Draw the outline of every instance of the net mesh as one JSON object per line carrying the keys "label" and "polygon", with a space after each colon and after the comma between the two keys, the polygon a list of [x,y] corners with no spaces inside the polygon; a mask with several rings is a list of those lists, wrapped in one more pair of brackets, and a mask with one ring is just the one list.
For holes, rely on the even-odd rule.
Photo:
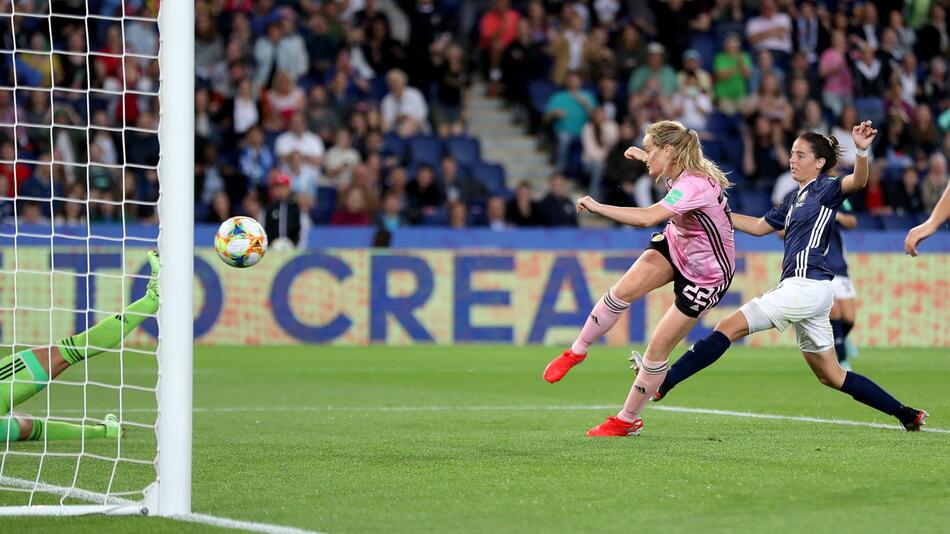
{"label": "net mesh", "polygon": [[[0,358],[29,348],[43,361],[60,338],[83,331],[144,294],[149,272],[145,251],[158,246],[158,76],[158,2],[109,0],[0,1],[0,346]],[[156,476],[156,323],[150,318],[117,347],[72,366],[12,411],[47,423],[57,421],[87,425],[102,424],[107,413],[116,414],[124,431],[119,438],[15,442],[16,436],[0,435],[0,505],[82,504],[91,501],[140,500]],[[13,381],[0,382],[12,399]]]}

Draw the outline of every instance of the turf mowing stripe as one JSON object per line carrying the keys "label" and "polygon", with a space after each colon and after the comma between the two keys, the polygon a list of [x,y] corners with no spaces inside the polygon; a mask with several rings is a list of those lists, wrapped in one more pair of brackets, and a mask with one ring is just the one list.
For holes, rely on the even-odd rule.
{"label": "turf mowing stripe", "polygon": [[[6,476],[0,476],[0,489],[5,486],[22,490],[33,490],[54,495],[82,500],[93,503],[111,505],[119,507],[135,504],[135,502],[124,498],[75,488],[70,488]],[[318,532],[291,527],[239,520],[194,513],[190,513],[167,517],[175,520],[203,524],[217,527],[270,534],[323,534]]]}
{"label": "turf mowing stripe", "polygon": [[[362,412],[366,411],[381,412],[420,412],[479,411],[573,411],[620,410],[620,405],[494,405],[474,406],[470,405],[458,406],[436,405],[434,406],[301,406],[285,407],[281,406],[235,407],[197,407],[192,410],[196,413],[245,413],[278,411],[283,412],[322,412],[343,411]],[[660,411],[777,420],[864,427],[894,430],[904,430],[900,425],[838,419],[831,419],[723,410],[659,405],[651,403],[648,408]],[[124,413],[155,413],[154,409],[138,409],[132,408],[123,410]],[[922,431],[936,433],[950,433],[950,429],[932,428],[925,426]],[[58,413],[82,413],[82,410],[72,409],[54,410]]]}

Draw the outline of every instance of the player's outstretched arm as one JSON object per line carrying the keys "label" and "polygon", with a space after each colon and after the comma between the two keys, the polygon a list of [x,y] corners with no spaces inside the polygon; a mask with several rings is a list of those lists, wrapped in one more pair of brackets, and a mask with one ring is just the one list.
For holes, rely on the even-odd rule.
{"label": "player's outstretched arm", "polygon": [[872,127],[871,121],[865,121],[853,127],[852,132],[852,137],[857,150],[854,172],[846,176],[841,183],[841,187],[842,193],[847,194],[853,193],[862,189],[867,185],[868,177],[868,156],[867,152],[878,131]]}
{"label": "player's outstretched arm", "polygon": [[906,236],[904,245],[906,254],[916,257],[918,253],[917,247],[919,243],[936,232],[939,227],[950,218],[950,184],[948,184],[930,216],[926,221],[910,230]]}
{"label": "player's outstretched arm", "polygon": [[621,207],[601,204],[589,196],[585,196],[577,201],[576,206],[577,214],[586,211],[598,214],[621,224],[638,227],[654,227],[673,216],[673,212],[657,203],[647,208]]}
{"label": "player's outstretched arm", "polygon": [[754,236],[763,236],[778,230],[769,224],[764,217],[757,218],[732,212],[731,217],[735,229]]}

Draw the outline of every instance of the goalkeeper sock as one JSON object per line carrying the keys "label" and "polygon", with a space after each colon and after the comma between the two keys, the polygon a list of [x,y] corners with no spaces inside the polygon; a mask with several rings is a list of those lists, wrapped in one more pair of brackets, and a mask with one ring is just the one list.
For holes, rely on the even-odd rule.
{"label": "goalkeeper sock", "polygon": [[679,383],[712,364],[722,356],[730,346],[731,342],[728,337],[718,331],[714,331],[711,335],[697,342],[677,360],[669,370],[663,383],[659,388],[660,393],[665,394]]}
{"label": "goalkeeper sock", "polygon": [[79,440],[85,437],[86,439],[95,438],[106,438],[106,425],[88,425],[76,424],[59,421],[45,421],[41,419],[32,419],[33,429],[29,436],[25,437],[24,441],[40,441],[44,440],[44,433],[46,441],[61,440]]}
{"label": "goalkeeper sock", "polygon": [[146,295],[131,304],[120,314],[107,318],[83,332],[63,339],[57,342],[63,357],[71,366],[89,357],[94,356],[117,346],[121,341],[127,335],[147,318],[155,314],[158,310],[159,300],[157,294],[149,291]]}
{"label": "goalkeeper sock", "polygon": [[[38,360],[32,350],[28,350],[0,359],[0,409],[5,409],[2,413],[6,414],[45,388],[49,381],[49,376],[47,371]],[[0,437],[6,436],[4,432]]]}
{"label": "goalkeeper sock", "polygon": [[840,389],[843,392],[850,395],[856,400],[886,414],[896,417],[900,414],[902,404],[878,385],[871,380],[859,374],[849,371],[846,375],[845,379]]}
{"label": "goalkeeper sock", "polygon": [[833,333],[834,347],[838,362],[840,363],[846,360],[845,335],[843,325],[843,321],[839,320],[830,320]]}

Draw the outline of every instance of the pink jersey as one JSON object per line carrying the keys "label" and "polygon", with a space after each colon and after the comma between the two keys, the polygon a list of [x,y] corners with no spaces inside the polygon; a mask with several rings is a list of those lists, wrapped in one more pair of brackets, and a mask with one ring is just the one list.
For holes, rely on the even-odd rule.
{"label": "pink jersey", "polygon": [[674,213],[664,231],[669,244],[670,254],[675,267],[694,284],[711,287],[730,283],[735,270],[735,251],[733,226],[727,214],[728,204],[721,187],[716,180],[705,176],[684,172],[674,182],[667,181],[669,192],[659,203]]}

